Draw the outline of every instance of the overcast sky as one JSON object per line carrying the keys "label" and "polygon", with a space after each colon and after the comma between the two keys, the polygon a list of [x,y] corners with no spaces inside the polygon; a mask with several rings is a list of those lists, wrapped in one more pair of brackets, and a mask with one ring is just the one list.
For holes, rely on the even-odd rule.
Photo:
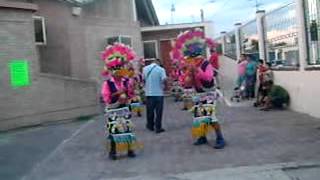
{"label": "overcast sky", "polygon": [[[253,19],[255,15],[256,10],[255,3],[256,5],[256,0],[152,0],[156,10],[160,23],[161,24],[172,23],[171,14],[171,7],[173,2],[175,5],[175,11],[173,21],[175,23],[182,23],[195,22],[200,21],[200,9],[203,9],[204,11],[205,20],[209,20],[214,23],[215,33],[216,37],[221,31],[227,31],[232,30],[233,26],[236,22],[245,22]],[[267,12],[271,10],[289,3],[295,0],[257,0],[259,4],[262,4],[259,8],[267,11]]]}

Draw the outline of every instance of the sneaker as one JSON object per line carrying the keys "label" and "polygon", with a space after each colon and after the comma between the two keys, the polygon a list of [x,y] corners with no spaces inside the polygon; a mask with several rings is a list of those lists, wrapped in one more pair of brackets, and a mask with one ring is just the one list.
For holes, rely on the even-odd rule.
{"label": "sneaker", "polygon": [[134,151],[128,151],[128,157],[132,158],[136,157],[136,153],[135,155]]}
{"label": "sneaker", "polygon": [[166,131],[162,128],[157,130],[156,129],[156,134],[158,134]]}
{"label": "sneaker", "polygon": [[117,160],[117,158],[116,154],[110,153],[109,154],[109,159],[113,160]]}
{"label": "sneaker", "polygon": [[150,127],[146,125],[146,128],[151,131],[154,131],[154,128],[152,127]]}
{"label": "sneaker", "polygon": [[259,109],[261,111],[270,111],[271,109],[272,108],[264,107]]}
{"label": "sneaker", "polygon": [[208,138],[202,137],[198,139],[193,145],[197,146],[200,145],[207,144],[207,139]]}
{"label": "sneaker", "polygon": [[217,140],[215,145],[214,146],[215,149],[223,149],[225,146],[225,141],[222,139],[218,140]]}

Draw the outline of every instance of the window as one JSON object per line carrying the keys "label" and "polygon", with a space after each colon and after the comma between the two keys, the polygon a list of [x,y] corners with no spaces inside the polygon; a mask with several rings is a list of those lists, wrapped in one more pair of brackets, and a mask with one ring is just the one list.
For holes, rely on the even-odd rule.
{"label": "window", "polygon": [[157,51],[157,41],[146,41],[143,43],[144,51],[144,57],[147,59],[151,58],[155,58],[159,57],[156,55],[158,54]]}
{"label": "window", "polygon": [[296,11],[295,4],[294,3],[287,5],[276,10],[266,15],[264,19],[265,21],[266,29],[265,27],[266,37],[267,61],[271,63],[273,67],[297,67],[299,64],[299,58],[298,35],[298,27],[296,19]]}
{"label": "window", "polygon": [[35,38],[35,41],[36,45],[46,45],[46,36],[45,21],[44,17],[36,16],[33,17],[34,21]]}
{"label": "window", "polygon": [[107,45],[112,45],[117,42],[122,43],[131,47],[132,47],[132,42],[131,37],[127,36],[114,36],[116,37],[111,37],[107,38]]}
{"label": "window", "polygon": [[307,43],[308,49],[308,64],[311,65],[320,65],[320,14],[320,4],[319,0],[305,0],[305,14],[307,35],[308,45]]}
{"label": "window", "polygon": [[258,34],[257,29],[257,24],[256,20],[254,20],[244,25],[240,28],[240,43],[241,53],[251,54],[250,55],[250,57],[255,60],[258,60],[259,56]]}
{"label": "window", "polygon": [[120,42],[129,46],[132,46],[131,38],[129,37],[119,37],[121,38],[120,41]]}

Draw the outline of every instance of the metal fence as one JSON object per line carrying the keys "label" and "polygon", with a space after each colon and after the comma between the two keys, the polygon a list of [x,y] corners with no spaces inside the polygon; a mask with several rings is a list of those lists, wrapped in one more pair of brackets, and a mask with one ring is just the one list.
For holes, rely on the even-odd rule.
{"label": "metal fence", "polygon": [[230,57],[234,59],[238,58],[237,57],[236,52],[236,42],[235,31],[232,31],[228,33],[225,36],[225,55]]}
{"label": "metal fence", "polygon": [[298,66],[299,62],[299,56],[298,33],[298,26],[296,18],[296,7],[294,3],[292,3],[280,8],[273,11],[269,13],[264,16],[264,25],[265,38],[267,57],[267,61],[272,63],[272,65],[280,67],[284,66]]}
{"label": "metal fence", "polygon": [[222,46],[223,42],[222,41],[222,37],[220,37],[213,40],[216,42],[216,51],[220,54],[224,53],[222,51]]}
{"label": "metal fence", "polygon": [[259,45],[258,43],[259,41],[257,29],[257,24],[256,20],[253,20],[244,25],[240,28],[240,41],[241,53],[251,54],[251,57],[255,59],[256,61],[259,57]]}
{"label": "metal fence", "polygon": [[305,0],[304,2],[306,25],[307,36],[308,56],[308,64],[311,65],[320,65],[320,39],[319,41],[320,35],[320,1],[318,0]]}
{"label": "metal fence", "polygon": [[[298,23],[300,18],[297,11],[301,7],[296,7],[298,3],[291,3],[274,10],[264,15],[261,20],[262,24],[263,37],[261,40],[265,46],[265,49],[260,49],[260,52],[266,52],[265,55],[266,61],[271,62],[273,66],[280,67],[292,67],[295,69],[299,67],[300,57],[299,47],[303,47],[304,45],[299,46],[299,25]],[[303,8],[305,16],[305,22],[306,34],[301,34],[306,40],[308,58],[307,59],[307,63],[309,66],[320,65],[320,0],[303,0],[304,7]],[[225,55],[232,57],[237,57],[236,50],[237,45],[234,33],[239,31],[239,39],[240,53],[251,54],[251,58],[257,60],[259,57],[259,40],[258,29],[257,18],[236,29],[226,34],[224,43],[225,47]]]}

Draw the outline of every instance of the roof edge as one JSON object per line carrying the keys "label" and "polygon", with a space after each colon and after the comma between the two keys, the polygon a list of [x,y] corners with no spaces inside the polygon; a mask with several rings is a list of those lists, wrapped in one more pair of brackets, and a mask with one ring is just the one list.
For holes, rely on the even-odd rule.
{"label": "roof edge", "polygon": [[0,2],[0,8],[6,8],[17,9],[31,11],[37,11],[38,9],[38,5],[30,3],[16,2]]}
{"label": "roof edge", "polygon": [[150,12],[155,24],[153,25],[159,25],[160,24],[158,18],[158,17],[155,10],[154,6],[151,0],[146,0],[148,7],[148,8],[150,11]]}
{"label": "roof edge", "polygon": [[180,29],[191,28],[202,27],[206,27],[208,26],[213,22],[209,21],[206,21],[202,22],[189,23],[173,24],[162,25],[154,26],[149,26],[141,27],[141,31],[144,32],[158,31],[174,29]]}

